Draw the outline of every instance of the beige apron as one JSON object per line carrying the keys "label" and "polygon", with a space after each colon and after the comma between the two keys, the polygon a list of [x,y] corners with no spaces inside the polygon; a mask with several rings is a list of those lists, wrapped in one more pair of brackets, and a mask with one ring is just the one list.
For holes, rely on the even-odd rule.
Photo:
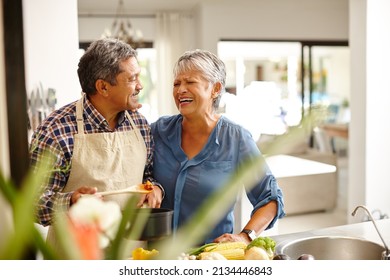
{"label": "beige apron", "polygon": [[[84,134],[83,109],[83,97],[76,103],[76,110],[78,134],[74,134],[74,146],[70,176],[63,192],[71,192],[84,185],[86,186],[95,187],[100,191],[122,189],[132,185],[142,183],[143,175],[147,157],[147,152],[143,137],[126,110],[126,115],[130,122],[133,129],[132,131],[109,133],[100,133]],[[117,201],[122,208],[130,196],[127,194],[120,194],[105,197],[106,200],[112,200]],[[48,233],[47,241],[55,246],[54,232],[50,226]]]}

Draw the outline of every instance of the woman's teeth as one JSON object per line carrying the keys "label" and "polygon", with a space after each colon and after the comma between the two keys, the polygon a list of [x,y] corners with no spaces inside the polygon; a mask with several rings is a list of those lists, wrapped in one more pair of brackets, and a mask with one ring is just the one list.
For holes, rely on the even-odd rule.
{"label": "woman's teeth", "polygon": [[183,98],[178,100],[180,101],[178,102],[183,103],[189,103],[193,101],[192,99],[188,98]]}

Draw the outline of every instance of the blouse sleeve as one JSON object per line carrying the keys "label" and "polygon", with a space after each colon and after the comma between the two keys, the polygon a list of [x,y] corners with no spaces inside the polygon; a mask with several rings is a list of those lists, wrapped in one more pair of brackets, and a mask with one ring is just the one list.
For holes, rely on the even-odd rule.
{"label": "blouse sleeve", "polygon": [[252,137],[248,131],[244,130],[243,131],[240,141],[239,150],[239,162],[260,157],[261,166],[260,167],[257,175],[259,179],[258,183],[253,186],[245,186],[247,196],[254,208],[251,215],[264,205],[272,201],[276,201],[278,206],[278,210],[277,214],[267,228],[267,229],[272,228],[276,221],[284,216],[285,216],[283,197],[282,191],[278,185],[276,179],[267,165],[265,160]]}

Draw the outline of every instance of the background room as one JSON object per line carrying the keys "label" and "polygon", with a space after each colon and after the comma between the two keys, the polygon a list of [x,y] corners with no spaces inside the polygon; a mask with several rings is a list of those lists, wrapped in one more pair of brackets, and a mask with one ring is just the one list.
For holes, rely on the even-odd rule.
{"label": "background room", "polygon": [[[48,112],[78,98],[80,93],[76,70],[79,57],[89,43],[111,30],[115,19],[124,18],[130,22],[133,29],[135,42],[144,42],[138,48],[145,86],[142,96],[143,112],[151,122],[159,116],[177,112],[171,98],[172,64],[187,49],[202,48],[217,53],[226,63],[228,71],[228,91],[221,105],[221,112],[247,127],[262,149],[275,137],[298,125],[307,111],[316,110],[323,113],[322,117],[300,145],[285,145],[278,155],[291,156],[304,166],[309,163],[315,170],[305,174],[287,174],[281,162],[288,165],[289,156],[272,162],[282,183],[290,189],[288,216],[281,220],[276,230],[279,234],[357,222],[350,214],[355,206],[361,204],[368,205],[380,219],[390,213],[388,201],[389,191],[386,166],[390,165],[389,149],[390,133],[388,126],[383,125],[383,112],[387,111],[390,95],[385,94],[387,66],[390,62],[388,32],[378,19],[388,22],[390,9],[388,1],[378,1],[368,8],[368,0],[276,0],[272,1],[244,0],[239,2],[232,0],[172,0],[156,1],[123,0],[123,9],[117,11],[120,1],[72,0],[22,0],[23,26],[22,34],[12,26],[4,26],[4,31],[20,35],[23,40],[24,69],[11,68],[12,63],[5,63],[5,72],[14,70],[18,73],[25,73],[25,92],[8,80],[2,80],[1,102],[0,160],[2,171],[17,181],[21,180],[27,168],[23,154],[27,151],[26,145],[32,129]],[[248,212],[247,203],[243,197],[236,215],[242,225]],[[24,107],[23,100],[27,104],[25,110],[30,122],[30,130],[20,112]],[[16,16],[5,10],[2,17]],[[300,193],[309,195],[312,205]],[[325,196],[324,204],[315,203]],[[303,183],[309,189],[301,189]],[[25,130],[26,136],[19,134]]]}

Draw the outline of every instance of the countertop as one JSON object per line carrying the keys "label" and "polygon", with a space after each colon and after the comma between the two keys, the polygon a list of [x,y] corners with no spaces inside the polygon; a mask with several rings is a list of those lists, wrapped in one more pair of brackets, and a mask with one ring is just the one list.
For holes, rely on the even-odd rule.
{"label": "countertop", "polygon": [[[376,230],[374,224],[370,221],[364,222],[351,224],[314,230],[281,235],[269,236],[277,242],[276,251],[281,246],[286,243],[297,239],[309,237],[324,236],[344,236],[349,237],[362,238],[379,244],[383,246],[383,243],[379,235]],[[388,247],[390,246],[390,219],[384,219],[380,220],[375,221],[379,231],[380,232]]]}

